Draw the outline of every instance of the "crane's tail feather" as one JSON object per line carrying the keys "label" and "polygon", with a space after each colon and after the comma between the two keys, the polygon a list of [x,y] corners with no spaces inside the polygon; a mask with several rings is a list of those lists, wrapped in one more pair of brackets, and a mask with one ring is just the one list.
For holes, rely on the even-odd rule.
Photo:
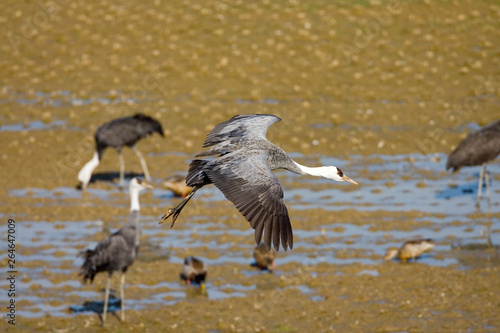
{"label": "crane's tail feather", "polygon": [[89,279],[91,284],[92,283],[97,272],[97,262],[98,258],[96,251],[89,249],[82,251],[77,255],[83,257],[85,261],[80,268],[79,275],[83,276],[83,283],[85,284]]}

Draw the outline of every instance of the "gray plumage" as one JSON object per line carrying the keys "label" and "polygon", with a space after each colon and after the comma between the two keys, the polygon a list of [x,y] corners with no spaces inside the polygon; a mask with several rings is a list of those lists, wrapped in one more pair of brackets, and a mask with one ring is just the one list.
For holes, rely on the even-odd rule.
{"label": "gray plumage", "polygon": [[447,170],[452,169],[453,173],[457,171],[461,168],[467,166],[474,166],[481,165],[495,159],[500,153],[500,120],[484,127],[477,131],[470,134],[463,140],[459,144],[453,152],[449,155],[446,166]]}
{"label": "gray plumage", "polygon": [[293,248],[293,235],[289,215],[283,199],[283,190],[281,184],[271,171],[277,169],[286,169],[295,173],[319,176],[339,181],[348,181],[356,184],[339,169],[332,167],[309,168],[300,165],[291,159],[286,152],[266,139],[266,134],[269,127],[280,120],[276,115],[251,114],[236,116],[227,121],[219,124],[208,134],[203,147],[211,147],[206,151],[195,156],[202,157],[216,155],[216,159],[208,160],[195,159],[191,162],[186,180],[187,185],[193,187],[193,191],[178,205],[170,210],[163,216],[162,221],[173,215],[173,225],[180,212],[197,190],[206,185],[213,184],[222,191],[225,197],[232,202],[255,230],[255,241],[259,245],[263,237],[265,246],[269,250],[272,243],[277,251],[281,243],[285,250]]}
{"label": "gray plumage", "polygon": [[150,176],[148,171],[146,162],[141,153],[137,150],[135,146],[138,141],[143,138],[156,133],[165,136],[161,124],[156,120],[143,114],[138,113],[132,116],[114,119],[104,124],[98,128],[94,136],[96,148],[94,158],[85,165],[80,171],[78,175],[79,180],[83,189],[86,188],[90,180],[92,172],[102,159],[104,152],[107,147],[112,147],[116,149],[119,155],[120,165],[120,186],[124,185],[124,176],[125,164],[122,155],[122,148],[125,146],[129,147],[135,152],[139,159],[146,179],[150,182]]}
{"label": "gray plumage", "polygon": [[446,170],[452,169],[453,173],[459,171],[462,167],[482,165],[479,179],[477,203],[479,206],[479,201],[481,197],[481,192],[483,181],[483,177],[486,181],[488,199],[489,197],[489,177],[486,171],[486,164],[497,157],[500,153],[500,121],[497,121],[486,126],[477,131],[470,134],[463,140],[459,144],[453,152],[449,156],[446,165]]}
{"label": "gray plumage", "polygon": [[120,287],[122,309],[121,314],[122,321],[125,317],[124,310],[124,293],[123,289],[125,278],[125,274],[129,266],[132,265],[136,258],[139,250],[140,220],[139,194],[141,190],[152,187],[144,181],[137,178],[133,178],[130,183],[131,210],[129,215],[128,222],[120,229],[98,243],[95,249],[87,249],[79,254],[85,259],[78,274],[83,276],[83,283],[89,281],[92,283],[96,275],[100,272],[108,272],[107,279],[103,317],[103,324],[106,318],[109,296],[110,280],[113,272],[122,272]]}
{"label": "gray plumage", "polygon": [[139,248],[139,228],[140,212],[136,210],[130,212],[128,223],[116,232],[99,242],[94,250],[88,249],[84,251],[81,255],[85,260],[80,271],[80,275],[83,275],[83,282],[86,283],[88,279],[92,283],[96,274],[100,272],[107,272],[110,276],[115,272],[121,272],[125,273],[130,265],[135,261]]}

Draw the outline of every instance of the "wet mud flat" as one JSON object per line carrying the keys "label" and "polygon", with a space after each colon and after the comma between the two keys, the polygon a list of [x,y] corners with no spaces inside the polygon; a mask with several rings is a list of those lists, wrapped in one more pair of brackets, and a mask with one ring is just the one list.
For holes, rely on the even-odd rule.
{"label": "wet mud flat", "polygon": [[[207,3],[193,1],[103,2],[59,1],[47,10],[47,3],[11,2],[0,14],[7,36],[1,43],[0,114],[0,191],[1,217],[16,219],[16,251],[18,262],[16,327],[0,320],[0,331],[51,332],[135,331],[140,332],[497,332],[500,328],[500,186],[500,168],[497,160],[488,167],[492,180],[491,206],[483,199],[479,211],[474,207],[479,168],[468,168],[453,176],[445,172],[446,156],[469,131],[498,119],[500,62],[500,5],[486,1],[388,2],[383,1],[337,2],[312,1]],[[278,254],[273,275],[250,267],[255,238],[246,221],[215,187],[200,190],[173,227],[157,224],[163,212],[180,200],[161,187],[163,177],[184,172],[212,127],[238,113],[273,113],[283,119],[269,129],[268,138],[285,149],[299,162],[307,165],[334,164],[361,185],[339,184],[280,171],[275,173],[283,185],[295,235],[294,250]],[[126,295],[127,321],[123,324],[111,315],[103,328],[95,312],[72,313],[69,308],[102,299],[106,275],[100,274],[92,285],[83,286],[77,273],[82,260],[76,254],[121,227],[129,212],[129,193],[118,189],[118,156],[113,150],[107,151],[86,194],[75,190],[77,172],[92,155],[94,130],[107,120],[140,111],[159,119],[165,127],[165,139],[154,136],[137,144],[147,159],[155,189],[141,196],[142,231],[140,256],[127,273]],[[413,238],[433,238],[437,246],[414,263],[382,262],[385,250]],[[179,280],[183,257],[190,255],[202,257],[209,266],[206,295]],[[128,180],[142,171],[134,154],[124,149]],[[6,299],[7,280],[0,281],[1,301]],[[7,251],[3,246],[0,261],[7,262]],[[118,289],[117,275],[111,288]]]}

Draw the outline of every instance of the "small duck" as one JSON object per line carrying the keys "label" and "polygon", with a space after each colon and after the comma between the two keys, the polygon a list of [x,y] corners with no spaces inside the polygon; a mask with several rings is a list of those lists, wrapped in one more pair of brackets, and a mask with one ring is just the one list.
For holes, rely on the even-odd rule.
{"label": "small duck", "polygon": [[186,184],[186,180],[185,176],[179,175],[168,176],[164,181],[162,185],[173,192],[175,196],[180,196],[184,198],[192,191],[192,187],[187,186]]}
{"label": "small duck", "polygon": [[190,256],[185,258],[183,267],[183,271],[180,275],[181,279],[185,280],[187,285],[189,285],[193,282],[200,285],[202,291],[206,290],[205,289],[205,280],[207,275],[207,271],[206,264],[201,260],[195,257]]}
{"label": "small duck", "polygon": [[270,251],[267,250],[264,243],[259,244],[261,245],[255,247],[253,254],[253,256],[256,261],[252,266],[258,267],[262,270],[268,270],[271,274],[275,268],[274,257],[275,259],[275,254],[274,250],[271,249]]}
{"label": "small duck", "polygon": [[384,260],[388,261],[396,257],[398,257],[402,262],[406,262],[408,259],[412,259],[412,261],[415,261],[417,257],[423,253],[431,249],[435,246],[432,239],[418,239],[414,240],[410,240],[405,242],[399,249],[395,248],[389,248],[386,253]]}

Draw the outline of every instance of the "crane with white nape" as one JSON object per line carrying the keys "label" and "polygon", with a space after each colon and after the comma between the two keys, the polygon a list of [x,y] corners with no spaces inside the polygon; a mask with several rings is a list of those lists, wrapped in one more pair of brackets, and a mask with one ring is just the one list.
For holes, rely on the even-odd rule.
{"label": "crane with white nape", "polygon": [[236,207],[247,220],[255,231],[255,238],[256,244],[260,244],[263,234],[265,247],[269,251],[272,242],[277,252],[281,241],[283,249],[293,248],[293,235],[289,215],[283,199],[283,188],[271,170],[285,169],[298,174],[318,176],[337,181],[345,181],[354,184],[358,184],[348,177],[338,168],[334,166],[308,167],[301,165],[293,160],[284,150],[267,140],[266,135],[269,126],[281,120],[277,116],[265,114],[239,115],[219,124],[208,134],[203,147],[212,147],[206,151],[201,153],[195,157],[217,156],[212,160],[196,159],[191,162],[186,180],[186,185],[194,188],[176,207],[170,209],[162,218],[161,223],[173,215],[172,227],[183,208],[196,192],[205,185],[214,184]]}
{"label": "crane with white nape", "polygon": [[138,141],[143,138],[156,132],[164,137],[163,127],[159,121],[143,114],[138,113],[132,116],[124,117],[115,119],[108,122],[99,127],[94,135],[96,148],[92,159],[84,165],[78,174],[79,185],[82,189],[86,189],[91,179],[92,174],[94,170],[101,162],[104,151],[107,147],[112,147],[116,149],[119,155],[120,169],[120,187],[124,186],[125,163],[122,154],[123,145],[131,148],[138,157],[146,179],[148,181],[152,181],[147,167],[146,162],[142,155],[135,146]]}
{"label": "crane with white nape", "polygon": [[129,266],[133,264],[138,253],[140,243],[139,239],[140,231],[140,215],[139,194],[141,191],[153,187],[145,181],[138,178],[133,178],[130,182],[129,186],[131,202],[131,206],[128,223],[119,230],[99,242],[94,250],[88,249],[80,253],[84,260],[79,273],[83,278],[84,284],[88,279],[92,283],[97,273],[104,272],[108,272],[105,295],[104,308],[102,317],[103,325],[105,324],[108,307],[111,277],[114,272],[121,272],[120,286],[121,308],[121,320],[125,321],[124,294],[125,274]]}

